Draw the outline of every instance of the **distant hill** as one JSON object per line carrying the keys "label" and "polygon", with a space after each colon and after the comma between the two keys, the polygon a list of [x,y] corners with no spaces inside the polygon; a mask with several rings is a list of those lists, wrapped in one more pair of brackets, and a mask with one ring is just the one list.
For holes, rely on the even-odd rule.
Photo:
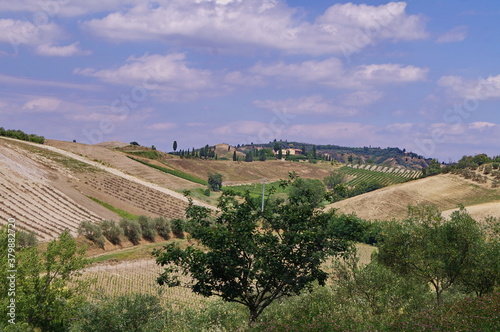
{"label": "distant hill", "polygon": [[411,152],[395,147],[379,148],[381,147],[346,147],[334,145],[317,145],[306,143],[282,141],[277,141],[264,144],[246,144],[237,146],[239,151],[244,151],[253,148],[260,147],[274,149],[277,145],[284,149],[295,149],[300,150],[302,155],[311,156],[315,149],[318,159],[325,156],[342,163],[370,163],[378,165],[391,166],[401,166],[412,169],[419,170],[423,168],[427,168],[432,158],[425,158],[415,153]]}

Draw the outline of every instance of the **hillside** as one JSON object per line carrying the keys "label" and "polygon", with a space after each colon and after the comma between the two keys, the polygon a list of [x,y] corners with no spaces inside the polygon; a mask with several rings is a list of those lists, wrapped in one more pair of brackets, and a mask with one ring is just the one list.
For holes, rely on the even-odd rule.
{"label": "hillside", "polygon": [[[119,216],[88,198],[93,197],[114,207],[136,215],[161,216],[169,218],[183,217],[188,200],[180,193],[169,188],[187,188],[195,186],[190,182],[177,178],[132,161],[128,158],[105,148],[66,142],[50,141],[45,145],[4,138],[0,138],[0,196],[2,200],[0,207],[0,217],[3,224],[10,218],[16,219],[20,228],[35,232],[40,240],[49,240],[67,228],[75,235],[81,221],[87,220],[94,221],[105,219],[119,220]],[[196,204],[203,205],[207,204],[195,200]]]}
{"label": "hillside", "polygon": [[[481,217],[485,215],[484,211],[489,215],[500,217],[500,190],[491,188],[490,184],[479,184],[456,175],[448,174],[443,174],[387,187],[331,204],[326,207],[338,208],[340,212],[347,213],[355,212],[361,218],[374,220],[400,219],[405,217],[408,205],[423,204],[433,204],[443,211],[453,209],[462,204],[466,207],[471,207],[470,211],[472,216],[476,214]],[[478,204],[488,203],[487,205],[483,205],[484,209],[479,208]]]}
{"label": "hillside", "polygon": [[316,145],[308,143],[281,141],[258,144],[260,145],[247,144],[238,147],[240,151],[245,151],[254,147],[261,147],[274,149],[279,146],[283,149],[298,149],[300,154],[310,156],[315,149],[317,157],[325,157],[343,163],[368,163],[387,166],[397,167],[399,166],[417,170],[427,167],[432,159],[423,157],[415,153],[400,149],[396,147],[389,147],[385,148],[375,147],[347,147],[328,144],[329,145]]}

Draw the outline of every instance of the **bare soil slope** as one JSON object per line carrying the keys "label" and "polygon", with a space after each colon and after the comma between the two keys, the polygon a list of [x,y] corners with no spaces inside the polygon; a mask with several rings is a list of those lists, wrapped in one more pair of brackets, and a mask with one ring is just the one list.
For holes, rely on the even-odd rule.
{"label": "bare soil slope", "polygon": [[[126,154],[115,150],[97,145],[89,145],[77,143],[52,140],[47,140],[46,145],[56,147],[85,157],[89,159],[120,170],[126,173],[167,188],[175,190],[199,187],[199,185],[172,175],[164,173],[128,158]],[[117,145],[111,145],[103,143],[102,145],[107,146],[114,147]]]}
{"label": "bare soil slope", "polygon": [[[169,175],[146,168],[137,167],[136,174],[142,174],[142,178],[130,173],[134,170],[134,164],[141,165],[120,154],[101,147],[95,147],[74,143],[78,154],[57,148],[53,145],[41,145],[4,138],[0,138],[0,223],[5,224],[8,218],[16,219],[20,228],[34,231],[41,240],[48,240],[56,236],[67,227],[74,235],[81,221],[87,220],[94,221],[105,219],[120,219],[117,215],[88,198],[88,196],[94,197],[113,206],[131,213],[172,218],[183,217],[188,203],[183,195],[170,189],[178,185],[177,178],[171,179]],[[116,162],[115,166],[121,166],[117,159],[121,157],[123,162],[131,162],[123,171],[108,164],[97,157]],[[195,204],[207,205],[195,200]],[[186,180],[188,186],[193,184]],[[89,155],[81,153],[86,151]]]}
{"label": "bare soil slope", "polygon": [[48,240],[60,234],[64,229],[69,229],[74,235],[81,221],[87,220],[94,221],[105,219],[117,219],[115,214],[95,203],[74,189],[68,184],[74,179],[69,173],[68,169],[59,165],[51,159],[32,153],[25,144],[12,140],[0,139],[0,224],[5,224],[9,218],[14,218],[18,227],[30,231],[34,231],[38,236],[40,240]]}
{"label": "bare soil slope", "polygon": [[373,219],[386,220],[394,218],[399,219],[406,217],[407,205],[426,204],[434,204],[442,211],[455,208],[460,204],[467,206],[494,201],[500,199],[500,191],[497,189],[492,189],[487,185],[480,185],[456,175],[444,174],[384,188],[329,205],[328,207],[338,208],[342,213],[350,213],[355,212],[360,218],[375,220]]}
{"label": "bare soil slope", "polygon": [[280,161],[275,160],[247,162],[241,161],[236,162],[232,161],[220,161],[196,159],[173,159],[168,161],[168,165],[189,174],[195,175],[201,178],[207,178],[209,173],[220,173],[223,177],[223,185],[231,185],[241,183],[247,183],[256,182],[265,178],[271,181],[276,181],[282,179],[287,179],[289,172],[295,172],[301,177],[307,178],[322,179],[328,175],[333,168],[329,163],[319,164]]}

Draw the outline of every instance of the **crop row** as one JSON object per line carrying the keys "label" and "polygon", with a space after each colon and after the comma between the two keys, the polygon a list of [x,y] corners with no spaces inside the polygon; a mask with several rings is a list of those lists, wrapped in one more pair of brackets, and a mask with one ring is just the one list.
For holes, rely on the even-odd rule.
{"label": "crop row", "polygon": [[411,174],[405,171],[401,172],[386,172],[366,169],[360,168],[344,167],[340,170],[345,174],[352,178],[345,184],[353,187],[363,182],[376,182],[384,186],[405,182],[412,179]]}
{"label": "crop row", "polygon": [[[149,259],[150,260],[125,261],[112,265],[99,265],[82,270],[81,280],[94,280],[90,287],[89,297],[97,295],[117,296],[138,293],[155,295],[160,297],[162,303],[177,307],[203,308],[211,299],[193,293],[190,288],[181,286],[173,287],[161,286],[157,284],[156,280],[163,270],[161,266],[156,265],[155,260]],[[184,276],[180,278],[184,282],[189,282],[188,278]]]}
{"label": "crop row", "polygon": [[379,172],[391,174],[397,174],[407,179],[414,179],[418,178],[422,176],[422,172],[421,171],[398,167],[392,167],[380,165],[366,164],[350,164],[346,166],[356,169],[361,169]]}
{"label": "crop row", "polygon": [[100,180],[93,177],[86,177],[85,183],[96,189],[123,202],[135,207],[145,210],[154,214],[168,218],[179,218],[184,216],[184,211],[187,206],[186,202],[151,188],[141,185],[120,177],[114,176],[107,176]]}
{"label": "crop row", "polygon": [[32,231],[42,240],[48,240],[53,238],[66,229],[75,234],[80,223],[85,220],[94,221],[102,219],[90,211],[83,208],[66,195],[54,188],[44,184],[33,184],[26,182],[16,182],[4,177],[4,181],[0,185],[0,197],[4,203],[0,208],[0,214],[2,222],[6,222],[6,218],[13,218],[17,220],[19,227],[28,231]]}

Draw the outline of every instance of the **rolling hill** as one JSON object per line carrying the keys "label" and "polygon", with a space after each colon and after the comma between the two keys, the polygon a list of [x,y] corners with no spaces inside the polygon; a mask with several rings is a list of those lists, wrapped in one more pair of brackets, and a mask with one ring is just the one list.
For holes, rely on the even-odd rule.
{"label": "rolling hill", "polygon": [[426,204],[434,204],[442,211],[455,209],[460,204],[470,208],[471,215],[481,217],[488,215],[500,217],[500,190],[491,187],[490,183],[480,184],[452,174],[443,174],[387,187],[328,205],[327,208],[335,208],[344,213],[355,213],[360,217],[365,219],[376,220],[400,219],[406,217],[407,205]]}
{"label": "rolling hill", "polygon": [[[182,217],[188,203],[181,191],[205,187],[188,179],[195,178],[206,179],[209,173],[223,174],[224,185],[233,185],[259,183],[264,179],[271,182],[286,178],[291,171],[305,178],[322,179],[338,167],[329,162],[308,163],[273,160],[249,162],[224,160],[187,159],[142,147],[136,148],[117,142],[89,145],[71,142],[48,140],[41,144],[0,137],[0,223],[5,224],[8,218],[16,218],[19,227],[36,232],[40,240],[49,240],[67,228],[75,235],[81,220],[95,221],[106,219],[120,220],[117,210],[136,215],[159,216],[170,218]],[[380,219],[401,218],[405,216],[408,204],[430,203],[442,210],[451,210],[462,204],[470,207],[471,213],[483,217],[487,215],[500,216],[500,191],[489,183],[480,184],[456,175],[446,174],[393,185],[329,205],[347,213],[355,212],[358,216],[368,219]],[[392,183],[400,182],[399,177],[407,176],[411,180],[417,172],[388,167],[364,165],[358,169],[348,168],[346,172],[356,172],[360,180],[367,171],[378,174],[390,174],[395,178]],[[234,147],[219,145],[221,151],[234,151]],[[150,167],[151,165],[174,171],[169,173]],[[204,202],[195,199],[195,204],[214,207]],[[153,152],[160,157],[154,159],[147,158]],[[115,209],[105,208],[102,203]],[[185,174],[180,177],[173,174]]]}

